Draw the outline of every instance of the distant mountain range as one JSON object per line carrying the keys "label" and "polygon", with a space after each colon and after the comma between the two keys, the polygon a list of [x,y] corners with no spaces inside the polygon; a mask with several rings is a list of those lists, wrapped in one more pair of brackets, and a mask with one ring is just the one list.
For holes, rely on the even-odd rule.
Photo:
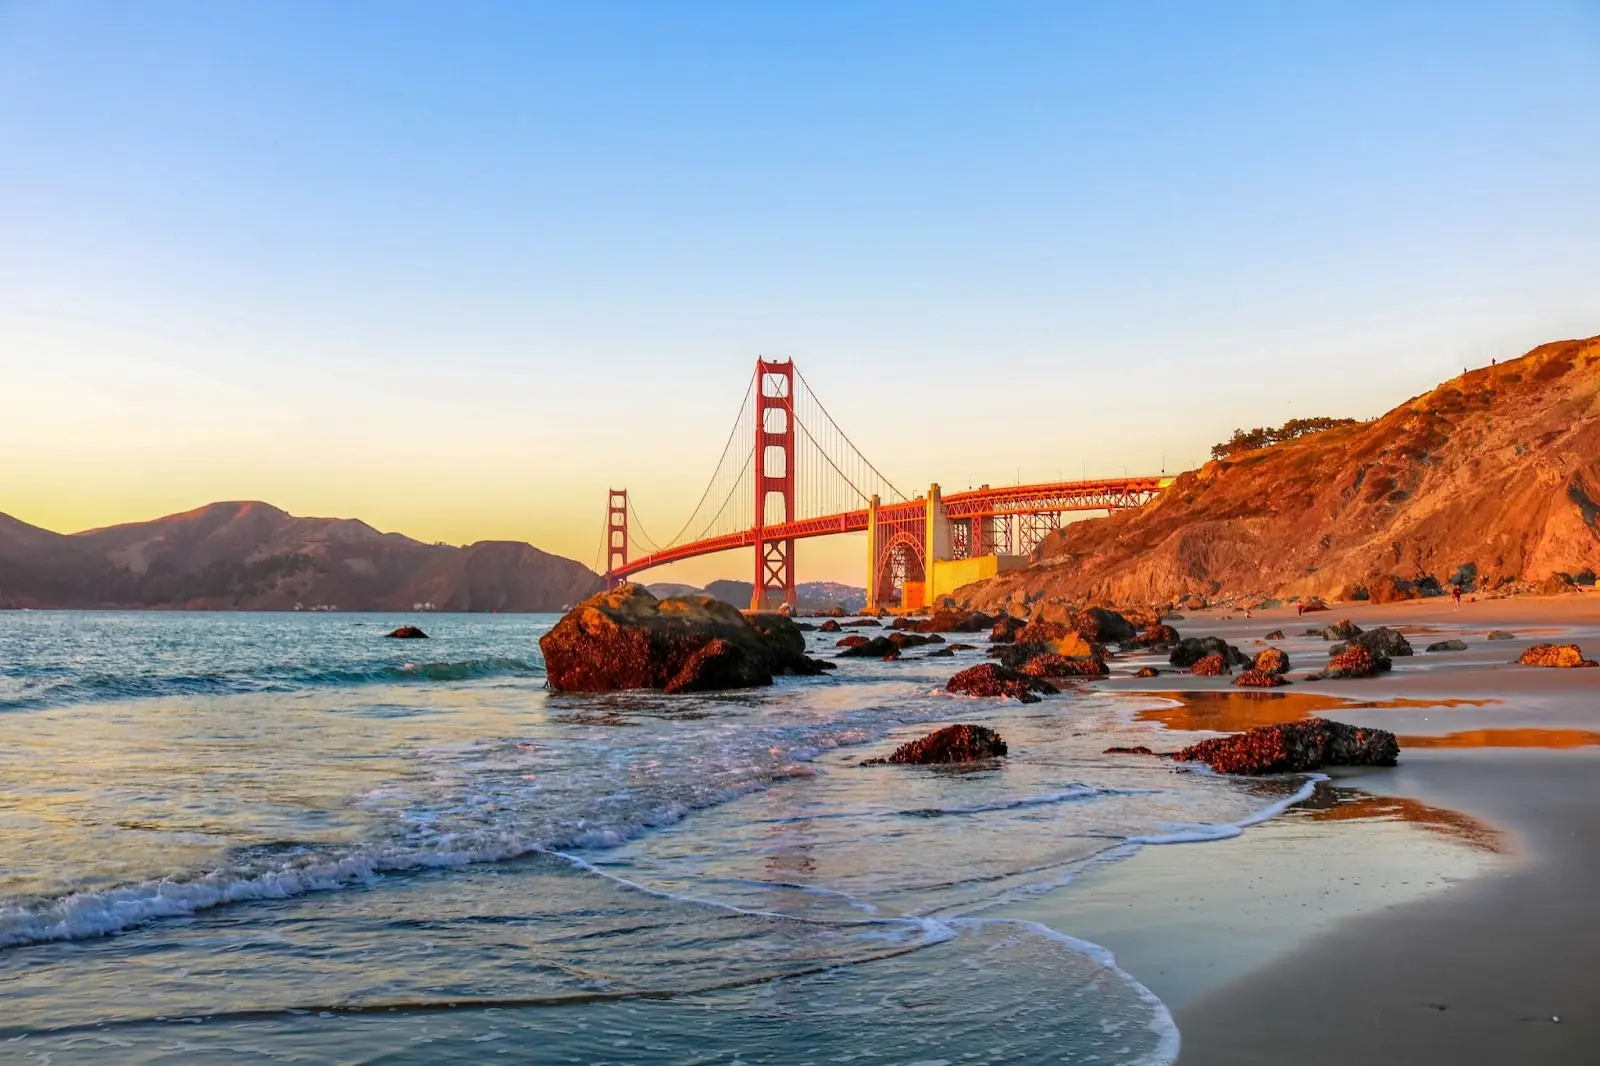
{"label": "distant mountain range", "polygon": [[[866,589],[834,582],[805,582],[796,585],[797,605],[802,610],[820,611],[838,606],[848,611],[858,610],[866,604]],[[744,609],[750,606],[754,585],[750,582],[723,579],[710,582],[703,589],[690,585],[675,583],[652,583],[647,586],[652,593],[659,597],[695,594],[703,594]]]}
{"label": "distant mountain range", "polygon": [[227,502],[157,519],[67,535],[41,529],[0,514],[0,607],[124,607],[269,610],[318,609],[410,611],[423,604],[444,611],[556,611],[600,590],[602,579],[584,565],[520,542],[486,541],[462,547],[424,543],[399,534],[383,533],[358,520],[297,517],[261,502]]}

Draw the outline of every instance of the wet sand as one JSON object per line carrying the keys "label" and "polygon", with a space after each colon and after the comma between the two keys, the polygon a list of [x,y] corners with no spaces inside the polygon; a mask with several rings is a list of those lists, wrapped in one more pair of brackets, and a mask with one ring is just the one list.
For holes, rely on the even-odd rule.
{"label": "wet sand", "polygon": [[[1295,679],[1326,661],[1326,642],[1297,634],[1348,617],[1364,628],[1387,624],[1406,632],[1419,654],[1377,679],[1298,684],[1280,692],[1243,694],[1223,680],[1167,674],[1148,682],[1116,677],[1102,685],[1144,702],[1140,717],[1168,727],[1174,748],[1197,738],[1193,730],[1232,730],[1314,714],[1391,729],[1404,739],[1398,768],[1339,772],[1306,804],[1229,842],[1145,849],[1129,861],[1083,874],[1076,892],[1041,899],[1021,910],[1105,946],[1169,1004],[1182,1033],[1182,1066],[1219,1064],[1450,1063],[1587,1064],[1600,1058],[1600,670],[1519,667],[1511,663],[1532,642],[1579,642],[1591,656],[1600,649],[1600,593],[1550,599],[1479,602],[1454,611],[1448,601],[1342,608],[1297,618],[1292,609],[1258,612],[1250,619],[1200,611],[1174,623],[1184,635],[1219,635],[1249,651],[1272,629],[1283,629]],[[1466,652],[1421,654],[1424,644],[1455,636],[1469,643]],[[1516,639],[1488,641],[1489,629],[1510,630]]]}

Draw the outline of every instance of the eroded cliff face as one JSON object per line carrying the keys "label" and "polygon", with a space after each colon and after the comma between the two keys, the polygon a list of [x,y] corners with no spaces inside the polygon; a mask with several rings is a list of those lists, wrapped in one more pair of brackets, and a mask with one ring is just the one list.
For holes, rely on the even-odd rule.
{"label": "eroded cliff face", "polygon": [[1028,597],[1123,603],[1165,602],[1189,595],[1346,595],[1356,587],[1380,589],[1431,577],[1444,584],[1466,566],[1476,589],[1600,568],[1600,338],[1545,344],[1517,360],[1467,373],[1375,420],[1210,463],[1180,477],[1160,498],[1143,508],[1070,525],[1047,538],[1031,566],[960,590],[957,597],[980,609]]}

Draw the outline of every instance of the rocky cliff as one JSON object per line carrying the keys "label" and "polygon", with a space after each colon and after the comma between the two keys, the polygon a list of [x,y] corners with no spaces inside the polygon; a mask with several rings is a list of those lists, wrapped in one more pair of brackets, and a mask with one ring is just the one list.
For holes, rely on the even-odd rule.
{"label": "rocky cliff", "polygon": [[555,611],[598,591],[601,579],[583,565],[516,542],[482,542],[464,547],[422,543],[399,534],[380,532],[357,520],[296,517],[261,502],[218,503],[156,520],[62,536],[0,515],[0,607],[177,607],[197,609],[280,609],[334,607],[346,610],[410,610],[415,604],[430,603],[440,610]]}
{"label": "rocky cliff", "polygon": [[1591,573],[1600,565],[1600,338],[1546,344],[1515,360],[1464,374],[1372,421],[1334,429],[1217,461],[1179,477],[1162,496],[1143,508],[1070,525],[1046,538],[1028,567],[961,590],[957,597],[981,609],[1026,596],[1131,603],[1166,602],[1191,594],[1388,596],[1457,580],[1470,590]]}

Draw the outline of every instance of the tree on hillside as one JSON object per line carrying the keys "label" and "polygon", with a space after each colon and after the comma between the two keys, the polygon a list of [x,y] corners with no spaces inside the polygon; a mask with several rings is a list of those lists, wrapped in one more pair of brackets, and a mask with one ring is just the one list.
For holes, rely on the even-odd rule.
{"label": "tree on hillside", "polygon": [[1229,441],[1215,445],[1211,451],[1213,459],[1224,459],[1249,451],[1296,439],[1300,437],[1339,427],[1358,424],[1358,420],[1349,418],[1314,417],[1302,419],[1292,419],[1277,428],[1259,427],[1248,430],[1236,429]]}

